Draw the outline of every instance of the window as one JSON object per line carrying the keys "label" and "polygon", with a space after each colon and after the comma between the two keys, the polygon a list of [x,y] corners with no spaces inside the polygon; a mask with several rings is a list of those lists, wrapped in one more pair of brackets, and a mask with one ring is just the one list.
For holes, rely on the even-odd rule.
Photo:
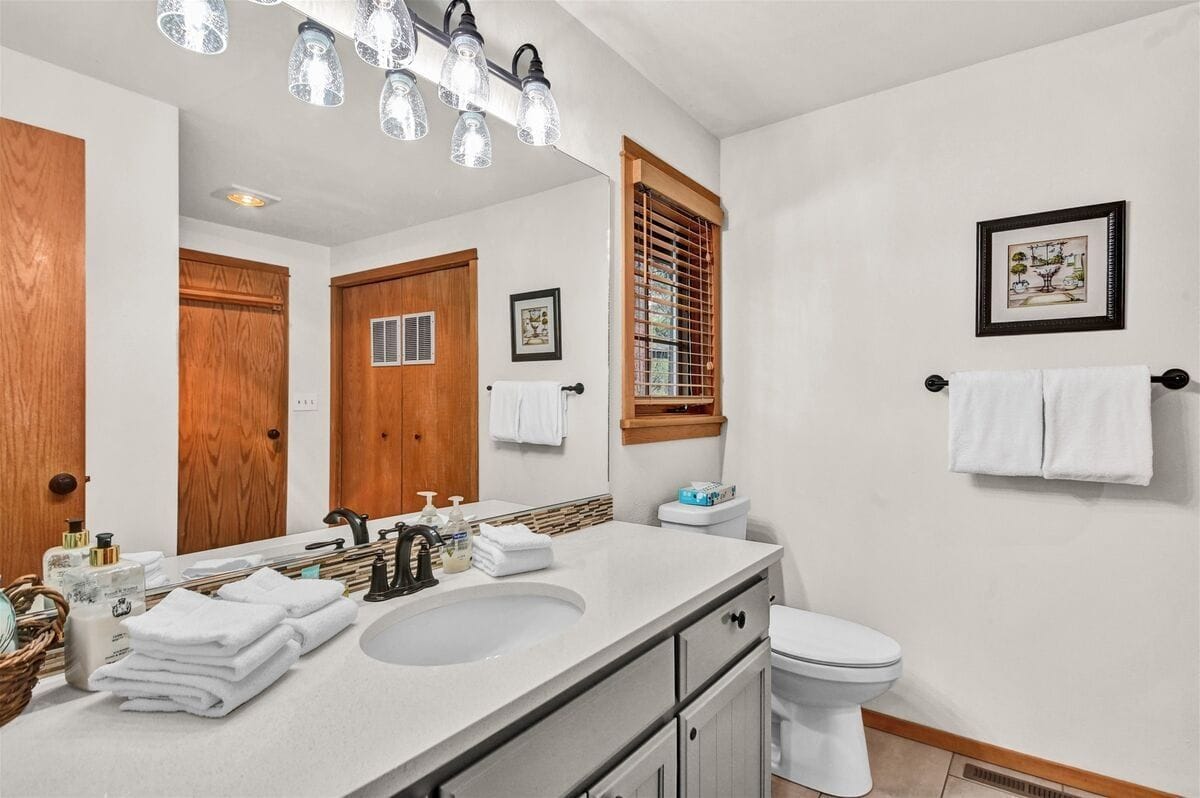
{"label": "window", "polygon": [[633,444],[719,435],[725,419],[721,414],[720,379],[720,229],[723,218],[718,197],[626,138],[622,152],[623,174],[625,256],[624,273],[624,393],[621,425],[623,444]]}

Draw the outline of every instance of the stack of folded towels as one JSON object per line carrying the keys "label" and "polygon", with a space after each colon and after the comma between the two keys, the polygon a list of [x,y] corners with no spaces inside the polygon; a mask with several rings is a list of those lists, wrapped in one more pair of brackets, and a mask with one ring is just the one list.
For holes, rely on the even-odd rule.
{"label": "stack of folded towels", "polygon": [[120,661],[98,668],[89,681],[91,689],[112,692],[126,699],[121,710],[183,712],[205,717],[223,717],[262,692],[284,674],[300,657],[324,643],[354,621],[358,604],[344,596],[344,585],[334,580],[292,580],[266,567],[242,581],[220,587],[222,601],[181,588],[172,591],[149,612],[123,621],[131,640],[131,653]]}
{"label": "stack of folded towels", "polygon": [[144,570],[145,587],[149,589],[167,585],[170,581],[163,568],[164,555],[162,551],[146,551],[147,552],[124,553],[121,558],[134,561],[142,565]]}
{"label": "stack of folded towels", "polygon": [[474,566],[490,576],[497,577],[538,570],[549,567],[553,560],[550,536],[535,533],[522,523],[497,528],[483,522],[480,526],[480,534],[475,538],[472,562]]}

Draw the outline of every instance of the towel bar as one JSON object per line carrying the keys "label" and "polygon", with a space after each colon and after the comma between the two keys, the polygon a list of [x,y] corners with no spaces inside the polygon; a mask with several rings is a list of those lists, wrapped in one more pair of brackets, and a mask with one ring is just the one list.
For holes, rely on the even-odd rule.
{"label": "towel bar", "polygon": [[[585,388],[582,383],[577,383],[574,385],[562,386],[561,391],[571,392],[580,395],[584,393]],[[489,391],[492,391],[492,386],[489,385],[485,388]]]}
{"label": "towel bar", "polygon": [[[1190,381],[1190,374],[1183,369],[1173,368],[1167,370],[1161,375],[1151,375],[1150,382],[1162,384],[1168,389],[1177,390],[1186,387]],[[949,381],[938,374],[934,374],[927,377],[923,383],[927,391],[938,392],[949,386]]]}

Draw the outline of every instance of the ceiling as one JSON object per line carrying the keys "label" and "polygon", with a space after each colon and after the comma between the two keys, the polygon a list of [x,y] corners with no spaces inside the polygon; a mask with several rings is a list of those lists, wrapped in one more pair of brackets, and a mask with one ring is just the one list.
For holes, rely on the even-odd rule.
{"label": "ceiling", "polygon": [[[338,49],[345,74],[346,101],[336,109],[310,107],[294,99],[286,90],[286,64],[302,16],[285,5],[261,6],[246,1],[229,2],[230,44],[220,56],[200,56],[174,46],[156,28],[153,2],[141,0],[1,0],[0,5],[0,43],[9,48],[179,107],[180,111],[180,211],[182,215],[329,246],[345,243],[540,192],[595,175],[594,171],[552,148],[535,148],[517,142],[514,128],[492,118],[493,165],[483,170],[466,169],[449,162],[449,141],[457,114],[437,101],[435,86],[420,82],[430,121],[430,134],[416,142],[398,142],[379,132],[378,101],[383,72],[362,62],[339,36]],[[261,209],[243,209],[212,195],[214,191],[234,183],[283,198],[280,203]]]}
{"label": "ceiling", "polygon": [[560,4],[713,134],[721,138],[801,114],[973,64],[1185,4],[1186,0],[796,0],[639,0],[559,0]]}

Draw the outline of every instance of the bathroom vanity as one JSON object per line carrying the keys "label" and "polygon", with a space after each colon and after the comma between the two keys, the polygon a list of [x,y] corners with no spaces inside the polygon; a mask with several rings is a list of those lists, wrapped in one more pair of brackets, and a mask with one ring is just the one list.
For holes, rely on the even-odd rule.
{"label": "bathroom vanity", "polygon": [[[767,568],[782,554],[778,547],[611,521],[555,540],[554,567],[497,581],[472,568],[414,596],[361,606],[358,622],[301,661],[270,689],[223,720],[118,711],[119,698],[73,690],[56,677],[44,680],[26,713],[0,731],[3,760],[0,791],[7,795],[438,795],[450,798],[481,796],[769,795],[769,669]],[[49,769],[36,766],[45,750],[71,750],[69,765]],[[453,619],[458,623],[421,624],[419,617]],[[403,645],[384,645],[403,628]],[[415,650],[430,664],[410,665]]]}

